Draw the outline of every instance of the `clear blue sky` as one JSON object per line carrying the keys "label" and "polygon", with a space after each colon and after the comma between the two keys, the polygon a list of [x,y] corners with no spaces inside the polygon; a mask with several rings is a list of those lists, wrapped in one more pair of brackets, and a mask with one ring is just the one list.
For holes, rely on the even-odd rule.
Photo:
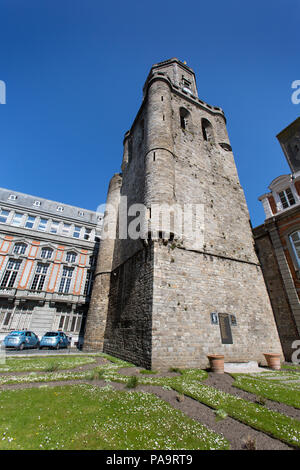
{"label": "clear blue sky", "polygon": [[263,223],[264,215],[257,197],[266,191],[273,177],[290,172],[275,135],[300,115],[300,106],[291,103],[291,83],[300,78],[299,61],[299,32],[300,0],[265,0],[246,2],[234,0],[217,0],[213,2],[198,0],[183,1],[153,0],[104,1],[96,0],[0,0],[0,79],[7,83],[7,105],[0,105],[0,131],[1,163],[0,186],[94,210],[101,203],[105,202],[108,183],[113,173],[120,171],[123,135],[130,127],[141,103],[143,85],[152,64],[173,57],[185,61],[196,72],[199,97],[210,104],[224,108],[228,123],[228,130],[241,182],[244,189],[253,226]]}

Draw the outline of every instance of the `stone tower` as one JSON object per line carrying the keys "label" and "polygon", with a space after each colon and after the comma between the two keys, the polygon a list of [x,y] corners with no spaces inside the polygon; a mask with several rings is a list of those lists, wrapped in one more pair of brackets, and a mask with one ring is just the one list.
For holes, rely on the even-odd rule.
{"label": "stone tower", "polygon": [[[206,367],[208,354],[224,354],[227,362],[256,360],[263,361],[265,352],[282,352],[270,303],[255,250],[246,202],[239,180],[226,128],[226,120],[222,109],[207,104],[199,99],[193,69],[174,58],[154,65],[151,69],[143,90],[143,102],[130,130],[125,134],[122,173],[114,175],[109,186],[107,201],[113,210],[106,211],[103,224],[103,235],[110,228],[110,237],[102,236],[90,308],[88,313],[84,345],[86,350],[100,350],[149,368],[186,367]],[[178,231],[177,218],[172,211],[168,220],[156,209],[162,205],[177,206],[184,211],[186,206],[200,209],[193,212],[192,222],[198,231],[198,240],[191,238],[187,229],[191,219],[184,219],[184,231]],[[123,235],[134,223],[135,211],[132,204],[142,204],[145,208],[140,238]]]}

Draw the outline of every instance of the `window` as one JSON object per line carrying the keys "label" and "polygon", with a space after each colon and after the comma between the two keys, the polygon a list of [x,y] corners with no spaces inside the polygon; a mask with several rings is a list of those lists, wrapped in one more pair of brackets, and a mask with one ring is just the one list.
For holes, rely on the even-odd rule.
{"label": "window", "polygon": [[60,282],[59,291],[61,293],[68,293],[69,291],[73,273],[74,269],[75,268],[64,267],[63,270],[62,277]]}
{"label": "window", "polygon": [[16,200],[17,198],[17,196],[12,194],[7,198],[10,200]]}
{"label": "window", "polygon": [[42,248],[41,253],[41,258],[47,259],[51,259],[53,252],[54,251],[50,248]]}
{"label": "window", "polygon": [[75,262],[77,257],[77,254],[74,252],[67,252],[66,257],[66,261],[69,262]]}
{"label": "window", "polygon": [[14,285],[22,260],[18,260],[10,259],[7,264],[5,273],[4,274],[1,283],[1,287],[4,288],[12,288]]}
{"label": "window", "polygon": [[31,290],[40,291],[42,290],[44,285],[49,265],[48,264],[38,263],[33,280],[32,284],[31,285]]}
{"label": "window", "polygon": [[57,211],[62,212],[63,212],[64,208],[62,206],[58,206],[57,209]]}
{"label": "window", "polygon": [[84,237],[85,240],[89,240],[90,239],[91,229],[85,228],[85,232]]}
{"label": "window", "polygon": [[80,238],[81,226],[77,226],[75,225],[73,233],[73,237],[76,238]]}
{"label": "window", "polygon": [[17,308],[12,316],[9,327],[10,330],[14,329],[16,330],[20,330],[29,328],[29,327],[31,320],[33,310],[33,306],[29,304],[25,304],[17,307]]}
{"label": "window", "polygon": [[5,329],[5,330],[9,329],[11,317],[12,317],[13,310],[13,306],[10,306],[6,304],[2,304],[1,306],[0,304],[0,329]]}
{"label": "window", "polygon": [[27,220],[25,224],[25,228],[27,228],[32,229],[34,225],[35,219],[35,217],[33,216],[29,216],[28,215]]}
{"label": "window", "polygon": [[187,79],[183,77],[182,78],[182,84],[184,88],[188,88],[190,91],[191,86],[191,82]]}
{"label": "window", "polygon": [[62,330],[68,332],[79,333],[81,326],[83,318],[83,313],[78,311],[72,312],[64,308],[59,308],[58,306],[54,325],[55,329]]}
{"label": "window", "polygon": [[46,230],[48,219],[45,219],[41,218],[39,222],[38,229],[40,231],[46,231]]}
{"label": "window", "polygon": [[35,201],[34,201],[33,205],[35,206],[39,206],[37,207],[41,206],[41,202],[37,200]]}
{"label": "window", "polygon": [[15,254],[24,254],[26,250],[27,246],[25,243],[16,243],[14,247],[13,252]]}
{"label": "window", "polygon": [[278,193],[279,196],[282,204],[283,209],[287,208],[295,204],[295,200],[292,192],[290,188],[286,188],[286,189]]}
{"label": "window", "polygon": [[51,224],[50,229],[50,233],[57,233],[59,228],[59,222],[57,221],[52,221]]}
{"label": "window", "polygon": [[82,217],[83,215],[84,217],[84,212],[82,211],[78,211],[78,215]]}
{"label": "window", "polygon": [[144,120],[141,120],[140,127],[141,136],[141,140],[142,142],[144,138],[145,130]]}
{"label": "window", "polygon": [[68,236],[70,234],[70,230],[71,224],[63,223],[62,232],[63,235]]}
{"label": "window", "polygon": [[204,141],[213,142],[213,132],[211,123],[206,119],[204,117],[202,120],[202,131]]}
{"label": "window", "polygon": [[300,267],[300,231],[295,231],[297,232],[292,233],[289,237],[292,247],[298,263],[298,267]]}
{"label": "window", "polygon": [[0,210],[0,221],[1,223],[5,223],[7,222],[8,214],[9,216],[9,211],[8,211],[1,209]]}
{"label": "window", "polygon": [[18,227],[21,225],[22,219],[24,214],[22,213],[15,213],[11,222],[11,225]]}
{"label": "window", "polygon": [[87,270],[86,280],[83,294],[84,296],[88,296],[90,292],[91,288],[92,278],[91,274],[91,270]]}
{"label": "window", "polygon": [[188,118],[190,113],[184,108],[180,108],[180,125],[183,130],[187,129],[188,125]]}

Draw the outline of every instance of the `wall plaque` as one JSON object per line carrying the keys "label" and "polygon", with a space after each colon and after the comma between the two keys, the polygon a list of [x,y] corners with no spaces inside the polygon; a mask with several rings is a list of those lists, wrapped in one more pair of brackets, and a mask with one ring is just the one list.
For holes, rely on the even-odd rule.
{"label": "wall plaque", "polygon": [[223,313],[219,313],[219,322],[221,337],[223,345],[224,344],[233,344],[233,342],[231,330],[230,318],[228,314]]}

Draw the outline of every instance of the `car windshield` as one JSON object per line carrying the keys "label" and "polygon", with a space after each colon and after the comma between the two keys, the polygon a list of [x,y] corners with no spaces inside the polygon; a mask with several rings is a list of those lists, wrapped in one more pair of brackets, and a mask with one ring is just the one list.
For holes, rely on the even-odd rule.
{"label": "car windshield", "polygon": [[14,331],[9,334],[11,336],[17,336],[25,334],[25,332],[21,331]]}
{"label": "car windshield", "polygon": [[48,332],[43,336],[46,336],[53,337],[58,335],[58,333],[56,332]]}

